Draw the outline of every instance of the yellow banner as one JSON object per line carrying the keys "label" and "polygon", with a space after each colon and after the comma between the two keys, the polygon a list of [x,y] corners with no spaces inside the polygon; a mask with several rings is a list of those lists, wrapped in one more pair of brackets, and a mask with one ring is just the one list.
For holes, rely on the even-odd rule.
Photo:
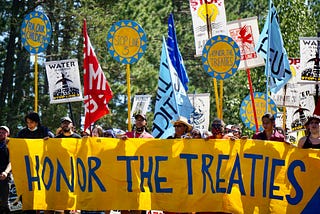
{"label": "yellow banner", "polygon": [[320,210],[320,150],[303,150],[283,143],[257,140],[247,140],[243,141],[179,139],[175,140],[145,139],[129,139],[125,141],[111,138],[57,139],[41,140],[32,140],[11,138],[9,144],[13,173],[18,193],[23,196],[23,209],[41,209],[120,210],[158,210],[182,212],[202,212],[209,211],[213,212],[250,213],[256,212],[265,213],[299,213]]}

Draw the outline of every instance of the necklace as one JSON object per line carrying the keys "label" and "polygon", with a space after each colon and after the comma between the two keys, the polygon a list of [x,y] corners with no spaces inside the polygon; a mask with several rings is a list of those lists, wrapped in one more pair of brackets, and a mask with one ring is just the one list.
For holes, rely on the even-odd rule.
{"label": "necklace", "polygon": [[[143,136],[145,132],[145,131],[139,133],[139,132],[134,131],[133,136],[134,134],[134,138],[143,138]],[[139,137],[135,137],[138,136],[135,134],[140,134]]]}

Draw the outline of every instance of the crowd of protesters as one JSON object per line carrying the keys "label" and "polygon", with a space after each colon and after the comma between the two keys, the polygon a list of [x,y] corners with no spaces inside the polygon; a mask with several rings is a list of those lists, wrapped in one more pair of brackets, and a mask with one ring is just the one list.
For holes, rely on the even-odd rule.
{"label": "crowd of protesters", "polygon": [[[91,133],[87,130],[80,133],[76,133],[71,118],[65,116],[61,120],[60,127],[56,130],[55,134],[49,130],[46,126],[42,125],[39,115],[35,112],[31,112],[25,116],[25,121],[26,127],[19,131],[16,138],[40,139],[57,138],[68,138],[97,137],[104,137],[117,138],[124,140],[131,138],[153,138],[147,128],[147,118],[145,114],[137,112],[134,116],[134,121],[133,130],[126,132],[120,129],[111,128],[106,130],[98,125],[94,126]],[[243,136],[241,126],[230,124],[226,125],[223,120],[216,118],[213,119],[210,130],[203,130],[193,127],[185,117],[180,116],[177,120],[173,121],[174,133],[168,139],[186,138],[191,139],[227,139],[234,140],[238,139],[245,140],[249,136]],[[0,213],[10,213],[8,204],[9,188],[9,181],[12,176],[8,145],[10,133],[10,129],[4,125],[0,127]],[[265,113],[261,118],[262,122],[263,130],[254,134],[251,139],[286,142],[284,130],[275,126],[275,116],[269,113]],[[298,143],[298,148],[320,148],[320,133],[319,129],[320,117],[315,115],[308,118],[305,124],[307,136],[301,138]],[[71,213],[67,210],[45,210],[43,214],[60,213]],[[134,213],[139,214],[145,211],[133,210],[122,210],[121,213]],[[105,211],[83,211],[80,213],[109,213],[110,209]],[[33,210],[24,210],[23,213],[39,213],[39,211]]]}

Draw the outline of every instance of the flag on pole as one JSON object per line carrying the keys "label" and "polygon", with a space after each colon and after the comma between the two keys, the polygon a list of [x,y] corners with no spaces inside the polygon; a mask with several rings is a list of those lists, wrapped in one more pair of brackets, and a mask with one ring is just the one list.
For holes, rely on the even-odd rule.
{"label": "flag on pole", "polygon": [[188,75],[187,75],[182,56],[179,49],[175,30],[173,14],[169,14],[168,25],[168,34],[167,43],[168,51],[172,64],[174,67],[179,77],[179,78],[185,89],[185,91],[188,91],[188,87],[187,85],[189,81]]}
{"label": "flag on pole", "polygon": [[83,30],[84,42],[84,59],[83,63],[84,69],[84,96],[85,112],[85,116],[84,131],[93,123],[105,115],[109,113],[108,103],[112,99],[113,94],[104,74],[102,70],[90,41],[87,31],[86,24],[86,20],[84,20]]}
{"label": "flag on pole", "polygon": [[161,55],[160,70],[158,84],[158,88],[155,107],[154,120],[152,130],[152,135],[156,138],[166,138],[173,134],[174,132],[173,124],[171,122],[178,119],[179,116],[185,116],[189,121],[192,111],[193,113],[194,109],[182,84],[171,62],[168,52],[165,39],[163,36],[162,52]]}
{"label": "flag on pole", "polygon": [[260,35],[258,43],[256,47],[256,52],[265,59],[266,63],[265,72],[269,80],[268,85],[269,83],[270,90],[274,93],[278,92],[290,79],[292,75],[288,58],[287,53],[285,49],[279,25],[277,12],[272,0],[269,0],[269,12],[263,30]]}

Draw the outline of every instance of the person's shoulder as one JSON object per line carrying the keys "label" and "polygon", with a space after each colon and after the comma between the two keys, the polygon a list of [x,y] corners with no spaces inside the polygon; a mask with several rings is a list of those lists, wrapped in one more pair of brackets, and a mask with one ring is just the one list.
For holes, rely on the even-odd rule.
{"label": "person's shoulder", "polygon": [[302,148],[306,141],[308,136],[304,136],[300,138],[298,142],[298,147],[301,148]]}
{"label": "person's shoulder", "polygon": [[129,131],[124,134],[129,138],[134,138],[134,131]]}
{"label": "person's shoulder", "polygon": [[62,133],[57,135],[53,138],[63,138],[64,136]]}
{"label": "person's shoulder", "polygon": [[144,136],[144,138],[154,138],[150,133],[146,132]]}
{"label": "person's shoulder", "polygon": [[281,133],[279,131],[275,130],[275,134],[274,132],[275,138],[279,141],[283,141],[284,143],[285,139],[285,136]]}
{"label": "person's shoulder", "polygon": [[261,137],[260,136],[264,133],[262,132],[255,132],[257,133],[253,134],[252,139],[260,139]]}
{"label": "person's shoulder", "polygon": [[26,134],[28,130],[27,128],[22,128],[24,129],[21,129],[18,133],[16,137],[19,138],[25,138]]}
{"label": "person's shoulder", "polygon": [[228,134],[230,133],[223,135],[222,139],[229,139],[235,136],[232,134]]}
{"label": "person's shoulder", "polygon": [[74,138],[82,138],[79,134],[75,133],[73,133],[72,136]]}

